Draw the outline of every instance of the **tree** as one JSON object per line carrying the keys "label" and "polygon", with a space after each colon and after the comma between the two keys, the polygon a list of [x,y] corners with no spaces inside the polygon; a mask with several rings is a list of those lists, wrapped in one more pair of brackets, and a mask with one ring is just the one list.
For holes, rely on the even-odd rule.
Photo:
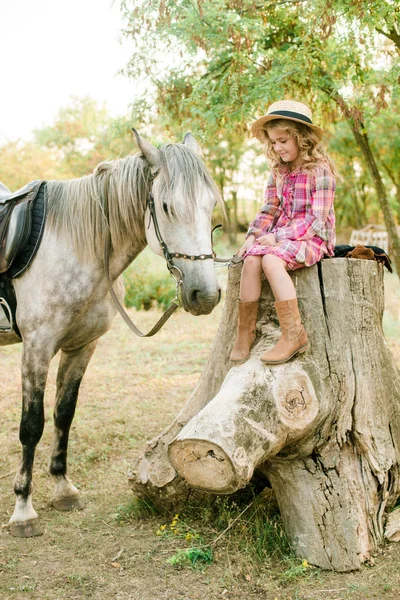
{"label": "tree", "polygon": [[52,151],[47,148],[41,148],[31,142],[26,143],[18,142],[8,142],[7,144],[0,146],[0,180],[9,187],[11,191],[15,191],[23,186],[30,181],[41,179],[45,180],[54,178],[58,167],[57,162]]}
{"label": "tree", "polygon": [[39,147],[51,149],[59,162],[59,176],[63,178],[79,177],[90,173],[99,162],[131,153],[134,146],[131,128],[133,122],[127,117],[111,118],[104,107],[89,97],[80,98],[72,97],[70,106],[61,108],[53,124],[47,127],[35,131],[35,142]]}
{"label": "tree", "polygon": [[136,124],[129,115],[115,118],[110,117],[103,106],[99,106],[94,100],[88,97],[82,98],[73,97],[69,106],[61,108],[53,123],[34,132],[34,140],[30,142],[10,142],[0,147],[0,180],[7,184],[13,191],[35,179],[73,179],[90,173],[99,162],[130,154],[135,148],[131,127]]}
{"label": "tree", "polygon": [[[210,132],[225,132],[233,127],[241,127],[274,100],[287,96],[305,99],[315,109],[316,119],[328,125],[342,117],[348,124],[369,171],[392,243],[394,259],[400,275],[400,245],[386,187],[369,136],[370,127],[381,110],[389,106],[399,89],[398,78],[397,41],[399,10],[390,0],[325,2],[321,0],[267,2],[216,0],[179,0],[152,0],[144,5],[138,0],[127,0],[122,4],[127,24],[127,34],[135,39],[137,51],[127,72],[135,76],[147,72],[157,93],[158,103],[168,113],[169,102],[174,98],[174,111],[180,111],[182,122],[204,120]],[[173,47],[178,51],[172,68],[160,72],[160,53],[171,53]],[[178,74],[181,82],[177,96],[173,84]],[[146,37],[141,33],[146,26]]]}

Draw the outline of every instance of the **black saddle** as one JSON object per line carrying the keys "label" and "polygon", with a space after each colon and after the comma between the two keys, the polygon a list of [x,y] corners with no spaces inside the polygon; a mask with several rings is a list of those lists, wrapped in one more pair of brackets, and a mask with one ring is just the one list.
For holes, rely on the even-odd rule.
{"label": "black saddle", "polygon": [[[3,183],[0,187],[0,274],[8,272],[15,260],[24,250],[30,240],[34,223],[34,211],[35,203],[39,195],[46,182],[42,181],[34,181],[12,194]],[[13,273],[11,277],[17,277],[22,271],[17,273]]]}
{"label": "black saddle", "polygon": [[9,325],[0,325],[0,334],[14,332],[21,337],[16,321],[16,299],[12,279],[20,276],[28,267],[33,259],[40,244],[45,224],[46,210],[46,181],[36,180],[13,193],[0,181],[0,306],[6,315]]}

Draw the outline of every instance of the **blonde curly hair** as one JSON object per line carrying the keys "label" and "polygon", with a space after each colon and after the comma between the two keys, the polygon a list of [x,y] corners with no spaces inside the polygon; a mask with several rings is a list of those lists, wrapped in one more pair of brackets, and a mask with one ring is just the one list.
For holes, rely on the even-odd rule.
{"label": "blonde curly hair", "polygon": [[335,165],[332,160],[325,151],[321,143],[320,138],[312,129],[301,123],[284,119],[276,119],[265,124],[264,128],[265,136],[264,142],[266,150],[266,154],[272,170],[275,175],[287,170],[288,164],[284,162],[280,156],[275,151],[271,140],[268,135],[268,131],[272,129],[282,129],[291,137],[295,139],[299,147],[300,155],[303,160],[302,169],[306,171],[311,171],[318,165],[327,164],[335,177],[340,178]]}

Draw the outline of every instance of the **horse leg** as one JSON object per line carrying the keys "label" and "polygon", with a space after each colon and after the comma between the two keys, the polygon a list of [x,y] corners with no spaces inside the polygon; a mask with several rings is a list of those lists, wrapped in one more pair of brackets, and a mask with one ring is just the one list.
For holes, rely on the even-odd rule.
{"label": "horse leg", "polygon": [[67,455],[69,432],[74,415],[81,381],[97,344],[97,339],[83,348],[73,351],[62,351],[57,378],[57,394],[54,415],[54,429],[52,451],[49,470],[55,482],[55,487],[52,500],[52,504],[56,509],[64,511],[77,510],[84,508],[84,504],[80,498],[78,489],[70,482],[67,476]]}
{"label": "horse leg", "polygon": [[38,344],[37,340],[31,343],[24,339],[24,346],[22,364],[22,412],[19,435],[22,446],[22,456],[21,463],[14,480],[14,491],[16,495],[16,502],[14,511],[9,522],[11,534],[17,537],[30,537],[44,534],[39,521],[38,516],[32,505],[32,472],[36,447],[42,435],[44,426],[44,417],[43,398],[49,365],[52,355],[52,348],[47,344],[38,351]]}

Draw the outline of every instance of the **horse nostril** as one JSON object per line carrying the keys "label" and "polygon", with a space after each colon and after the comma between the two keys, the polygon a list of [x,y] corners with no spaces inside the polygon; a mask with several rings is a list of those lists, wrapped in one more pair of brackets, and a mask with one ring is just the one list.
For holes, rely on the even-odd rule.
{"label": "horse nostril", "polygon": [[190,296],[190,300],[192,304],[213,304],[214,306],[220,302],[221,296],[221,288],[219,288],[216,294],[206,294],[200,290],[195,289],[191,291]]}
{"label": "horse nostril", "polygon": [[192,290],[191,294],[190,295],[190,301],[194,304],[198,303],[199,299],[198,297],[200,292],[199,290]]}

